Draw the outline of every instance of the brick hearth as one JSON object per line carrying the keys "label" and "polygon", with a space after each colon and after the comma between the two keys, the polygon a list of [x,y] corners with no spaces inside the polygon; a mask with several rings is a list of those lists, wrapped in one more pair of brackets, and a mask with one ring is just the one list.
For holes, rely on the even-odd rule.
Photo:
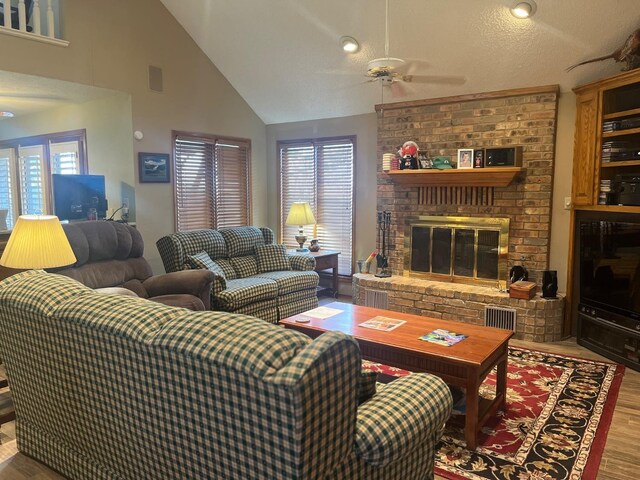
{"label": "brick hearth", "polygon": [[388,308],[395,311],[464,322],[484,326],[484,313],[485,305],[512,308],[516,310],[516,321],[515,338],[528,341],[547,342],[561,340],[564,297],[560,296],[555,300],[542,299],[539,295],[529,301],[509,298],[507,293],[500,292],[494,288],[434,281],[405,277],[394,276],[386,278],[378,278],[371,274],[353,274],[353,303],[359,305],[365,305],[365,291],[368,289],[377,291],[388,292]]}

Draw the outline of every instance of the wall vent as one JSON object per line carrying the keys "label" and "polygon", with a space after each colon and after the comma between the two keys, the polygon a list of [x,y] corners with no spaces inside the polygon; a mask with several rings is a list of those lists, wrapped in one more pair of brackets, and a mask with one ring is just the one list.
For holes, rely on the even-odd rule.
{"label": "wall vent", "polygon": [[485,306],[484,316],[485,326],[493,327],[515,331],[516,329],[516,310],[512,308],[508,308],[492,306]]}
{"label": "wall vent", "polygon": [[364,306],[382,309],[388,309],[388,292],[384,291],[377,290],[365,289]]}
{"label": "wall vent", "polygon": [[156,92],[163,92],[163,72],[161,68],[156,66],[151,66],[151,64],[148,68],[148,81],[149,89]]}

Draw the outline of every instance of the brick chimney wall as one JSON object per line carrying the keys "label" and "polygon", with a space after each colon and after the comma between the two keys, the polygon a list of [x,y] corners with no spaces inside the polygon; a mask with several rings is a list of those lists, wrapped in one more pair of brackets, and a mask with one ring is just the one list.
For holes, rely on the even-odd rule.
{"label": "brick chimney wall", "polygon": [[[542,270],[548,269],[550,238],[552,194],[558,99],[558,86],[550,86],[393,104],[378,105],[377,209],[390,211],[392,215],[391,239],[389,249],[389,263],[395,276],[402,274],[405,217],[419,215],[442,215],[504,217],[510,218],[508,268],[519,263],[523,255],[531,280],[540,282]],[[457,149],[523,146],[523,175],[508,187],[494,187],[492,199],[483,205],[460,204],[455,201],[426,203],[424,187],[408,187],[394,184],[389,176],[382,171],[382,153],[395,152],[407,140],[414,140],[431,158],[442,155],[457,159]]]}

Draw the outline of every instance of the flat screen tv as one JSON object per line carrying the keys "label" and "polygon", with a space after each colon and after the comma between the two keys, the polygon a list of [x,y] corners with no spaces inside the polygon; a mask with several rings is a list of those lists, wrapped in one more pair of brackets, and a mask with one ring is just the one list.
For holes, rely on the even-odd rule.
{"label": "flat screen tv", "polygon": [[77,175],[53,174],[53,189],[54,213],[61,220],[75,220],[102,219],[106,218],[107,203],[105,193],[105,177],[101,175]]}
{"label": "flat screen tv", "polygon": [[580,301],[585,304],[629,317],[640,319],[640,221],[589,221],[579,222],[580,236]]}

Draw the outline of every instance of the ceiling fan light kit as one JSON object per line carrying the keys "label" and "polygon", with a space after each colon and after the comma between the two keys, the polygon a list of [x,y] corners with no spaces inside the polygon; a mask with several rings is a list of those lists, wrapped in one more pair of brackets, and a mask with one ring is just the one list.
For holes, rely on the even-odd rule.
{"label": "ceiling fan light kit", "polygon": [[344,36],[340,38],[340,43],[341,47],[345,52],[350,53],[356,53],[361,48],[358,42],[355,38],[348,36]]}
{"label": "ceiling fan light kit", "polygon": [[534,0],[528,0],[525,2],[519,2],[514,5],[510,10],[513,16],[519,19],[523,19],[530,18],[536,12],[537,6]]}

